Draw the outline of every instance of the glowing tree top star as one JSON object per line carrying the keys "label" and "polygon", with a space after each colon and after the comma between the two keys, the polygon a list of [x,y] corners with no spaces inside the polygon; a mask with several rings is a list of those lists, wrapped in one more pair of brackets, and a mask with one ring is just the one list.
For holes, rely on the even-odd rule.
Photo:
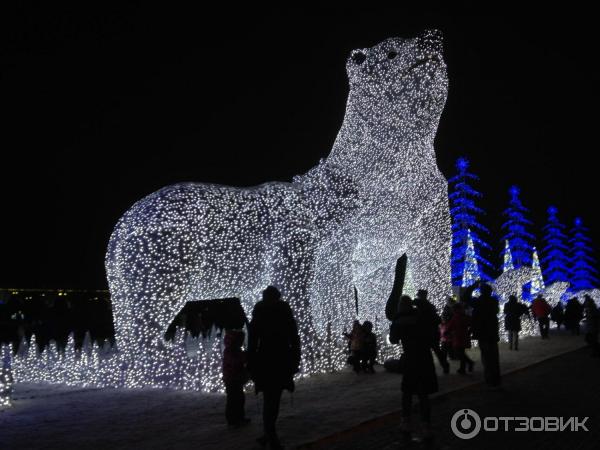
{"label": "glowing tree top star", "polygon": [[[484,211],[476,206],[475,200],[482,195],[471,186],[472,182],[478,180],[477,176],[469,172],[469,160],[461,156],[456,163],[457,174],[449,180],[450,193],[449,198],[451,204],[452,226],[453,237],[452,242],[452,274],[453,284],[457,286],[466,286],[464,277],[465,273],[472,279],[473,259],[476,263],[477,271],[476,278],[487,281],[491,278],[484,272],[486,267],[491,268],[491,264],[481,255],[480,249],[490,250],[490,246],[482,239],[482,235],[489,234],[489,230],[479,222],[478,218]],[[465,269],[468,251],[471,259],[469,271]],[[473,248],[469,249],[469,237]]]}
{"label": "glowing tree top star", "polygon": [[591,240],[588,236],[588,230],[583,224],[582,218],[577,217],[574,222],[574,225],[571,231],[571,238],[569,241],[571,252],[570,280],[570,291],[576,291],[593,289],[598,287],[598,280],[597,276],[598,272],[596,268],[597,264],[593,256],[593,251],[591,247]]}
{"label": "glowing tree top star", "polygon": [[509,207],[504,212],[506,220],[502,227],[506,233],[502,239],[509,242],[514,267],[517,269],[524,265],[531,265],[531,252],[533,247],[530,243],[535,237],[527,231],[527,227],[531,226],[533,223],[524,216],[529,212],[522,204],[520,197],[520,190],[517,186],[513,186],[509,189],[510,197]]}
{"label": "glowing tree top star", "polygon": [[569,280],[569,267],[568,248],[566,244],[567,238],[564,232],[566,227],[558,220],[558,208],[551,206],[547,209],[548,215],[547,224],[543,227],[545,247],[543,249],[542,265],[545,278],[548,284],[559,282],[565,282]]}

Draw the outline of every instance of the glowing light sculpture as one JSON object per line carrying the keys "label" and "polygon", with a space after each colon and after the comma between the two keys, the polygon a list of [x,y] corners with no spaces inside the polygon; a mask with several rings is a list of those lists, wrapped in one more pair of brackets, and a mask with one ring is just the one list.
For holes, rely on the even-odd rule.
{"label": "glowing light sculpture", "polygon": [[508,270],[499,275],[491,284],[495,292],[501,300],[506,301],[510,295],[515,295],[519,300],[523,300],[523,286],[531,281],[535,276],[535,270],[528,266],[521,266],[520,268]]}
{"label": "glowing light sculpture", "polygon": [[569,242],[571,252],[570,257],[570,272],[569,281],[571,285],[570,290],[574,292],[584,290],[590,290],[598,287],[599,281],[597,277],[598,271],[596,268],[597,264],[593,256],[593,251],[591,247],[591,240],[588,236],[588,229],[583,224],[582,218],[577,217],[574,222],[574,225],[571,231],[571,238]]}
{"label": "glowing light sculpture", "polygon": [[[482,239],[482,235],[489,234],[489,230],[478,221],[477,216],[482,214],[483,210],[477,207],[475,201],[482,195],[471,186],[471,182],[479,178],[468,171],[469,163],[468,158],[460,157],[456,163],[457,174],[448,180],[451,191],[449,197],[451,205],[452,229],[452,281],[455,286],[469,286],[469,280],[464,280],[465,273],[470,278],[481,279],[485,281],[491,280],[484,269],[493,267],[481,254],[481,249],[489,250],[490,246]],[[478,274],[470,273],[474,268],[473,259],[476,263]],[[471,265],[468,269],[464,266]]]}
{"label": "glowing light sculpture", "polygon": [[558,208],[551,206],[547,209],[548,215],[547,222],[543,229],[545,246],[543,249],[543,254],[542,263],[544,276],[548,284],[552,284],[556,282],[567,282],[569,279],[569,267],[568,248],[566,244],[567,238],[564,231],[566,227],[558,220]]}
{"label": "glowing light sculpture", "polygon": [[396,260],[405,253],[408,257],[407,290],[428,289],[431,300],[439,306],[451,291],[450,257],[451,229],[446,180],[437,167],[433,142],[447,93],[447,75],[441,52],[441,34],[430,30],[413,39],[390,38],[372,48],[353,51],[346,62],[350,88],[344,120],[330,155],[307,173],[294,178],[292,183],[274,182],[246,189],[199,183],[183,183],[163,188],[136,203],[118,222],[110,238],[105,262],[113,306],[117,350],[106,356],[97,347],[81,352],[68,345],[66,354],[45,367],[27,358],[17,360],[19,379],[33,381],[48,377],[55,382],[88,383],[90,364],[97,365],[95,383],[102,386],[169,387],[211,391],[222,390],[221,371],[222,337],[210,336],[191,357],[182,338],[168,344],[163,338],[166,328],[187,302],[238,296],[248,316],[266,285],[277,285],[294,310],[303,347],[300,376],[338,369],[345,364],[343,332],[357,316],[354,288],[359,292],[358,317],[372,321],[380,341],[380,356],[397,353],[399,348],[384,344],[389,324],[384,316],[385,304],[393,285]]}
{"label": "glowing light sculpture", "polygon": [[[501,306],[499,316],[500,324],[503,319],[502,315],[503,305],[508,299],[510,295],[516,295],[519,301],[523,301],[524,297],[523,287],[535,277],[535,272],[533,268],[528,266],[522,266],[517,269],[510,269],[505,271],[496,278],[491,284],[492,288],[499,299]],[[536,323],[531,317],[523,317],[521,323],[523,336],[531,336],[540,334]],[[503,341],[507,341],[507,334],[503,327],[501,327],[501,337]]]}
{"label": "glowing light sculpture", "polygon": [[563,282],[557,281],[551,284],[550,284],[541,292],[542,296],[546,299],[551,306],[555,306],[559,302],[563,300],[563,298],[569,287],[569,282]]}

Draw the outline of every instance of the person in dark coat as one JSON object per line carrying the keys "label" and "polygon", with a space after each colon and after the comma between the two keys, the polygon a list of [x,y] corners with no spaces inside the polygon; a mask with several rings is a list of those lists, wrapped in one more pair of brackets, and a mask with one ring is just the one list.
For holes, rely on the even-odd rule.
{"label": "person in dark coat", "polygon": [[480,287],[480,296],[476,299],[472,299],[468,302],[473,305],[472,318],[472,330],[473,338],[478,340],[484,372],[484,377],[488,386],[493,387],[499,387],[501,383],[498,345],[499,339],[499,330],[498,317],[499,309],[498,300],[492,296],[492,289],[487,283],[477,283]]}
{"label": "person in dark coat", "polygon": [[544,298],[539,294],[533,301],[531,306],[531,310],[539,325],[540,332],[542,339],[549,339],[549,316],[551,312],[552,308]]}
{"label": "person in dark coat", "polygon": [[242,351],[242,346],[244,342],[245,334],[242,330],[227,330],[224,339],[225,348],[223,356],[223,379],[225,386],[227,398],[226,403],[226,419],[228,424],[232,426],[239,426],[247,424],[250,420],[246,418],[244,409],[245,401],[244,386],[249,380],[249,376],[246,365],[247,361],[246,354]]}
{"label": "person in dark coat", "polygon": [[293,392],[294,386],[293,374],[299,372],[301,351],[297,325],[290,306],[281,299],[281,294],[275,286],[269,286],[264,290],[262,295],[263,299],[255,305],[252,314],[252,319],[249,325],[248,354],[249,371],[257,393],[263,392],[263,412],[264,436],[257,440],[263,446],[269,444],[271,449],[278,449],[282,448],[276,432],[276,423],[283,389]]}
{"label": "person in dark coat", "polygon": [[565,308],[564,320],[566,329],[571,331],[573,335],[580,335],[580,323],[583,317],[583,308],[581,304],[576,297],[569,299]]}
{"label": "person in dark coat", "polygon": [[430,336],[430,345],[439,362],[445,374],[449,373],[449,365],[446,353],[442,351],[440,344],[441,336],[440,329],[441,319],[434,305],[427,299],[427,290],[420,289],[417,293],[414,303],[418,310],[422,318],[423,323],[428,327],[427,332]]}
{"label": "person in dark coat", "polygon": [[503,310],[505,318],[505,329],[508,334],[509,349],[517,351],[519,343],[519,333],[521,330],[521,316],[529,313],[527,306],[525,304],[518,302],[517,296],[511,295],[508,301],[504,306]]}
{"label": "person in dark coat", "polygon": [[470,317],[465,314],[463,304],[457,302],[454,306],[454,311],[451,320],[447,323],[446,332],[449,334],[453,350],[456,356],[460,362],[460,366],[456,373],[462,374],[466,373],[466,368],[471,372],[473,371],[474,363],[466,354],[466,349],[471,347],[470,334]]}
{"label": "person in dark coat", "polygon": [[564,309],[561,301],[559,301],[552,309],[550,316],[551,320],[555,322],[558,330],[561,326],[564,321]]}
{"label": "person in dark coat", "polygon": [[431,318],[430,314],[415,307],[409,296],[401,296],[398,306],[398,312],[394,321],[398,326],[403,353],[402,406],[402,432],[405,439],[410,439],[411,433],[411,422],[412,399],[413,395],[418,395],[421,417],[426,429],[427,438],[430,438],[431,409],[428,395],[438,391],[438,382],[431,352]]}

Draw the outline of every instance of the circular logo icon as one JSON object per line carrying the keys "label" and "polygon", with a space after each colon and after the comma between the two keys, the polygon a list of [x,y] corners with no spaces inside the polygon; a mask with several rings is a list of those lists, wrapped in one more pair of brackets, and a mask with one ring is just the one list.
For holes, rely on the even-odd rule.
{"label": "circular logo icon", "polygon": [[463,439],[470,439],[476,436],[479,432],[481,428],[481,418],[476,412],[470,409],[460,409],[452,416],[451,423],[451,428],[456,437]]}

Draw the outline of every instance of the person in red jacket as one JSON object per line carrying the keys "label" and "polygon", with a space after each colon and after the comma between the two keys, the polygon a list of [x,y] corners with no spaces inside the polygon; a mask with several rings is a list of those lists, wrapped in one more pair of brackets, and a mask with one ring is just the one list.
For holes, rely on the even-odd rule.
{"label": "person in red jacket", "polygon": [[245,418],[245,413],[244,409],[245,403],[244,385],[249,381],[249,374],[246,366],[247,362],[246,353],[242,350],[245,334],[242,330],[227,330],[224,339],[225,348],[223,356],[223,380],[225,385],[227,398],[226,401],[226,418],[228,425],[235,426],[240,426],[249,423],[250,419]]}
{"label": "person in red jacket", "polygon": [[531,307],[532,312],[534,316],[538,322],[542,339],[549,339],[549,316],[552,310],[551,306],[548,303],[540,294],[534,300]]}
{"label": "person in red jacket", "polygon": [[463,304],[458,303],[453,306],[454,311],[452,317],[446,327],[446,333],[449,334],[455,356],[460,360],[460,367],[456,372],[460,374],[465,374],[465,370],[468,366],[469,373],[473,371],[474,362],[466,355],[466,349],[471,347],[470,336],[470,318],[465,314]]}

